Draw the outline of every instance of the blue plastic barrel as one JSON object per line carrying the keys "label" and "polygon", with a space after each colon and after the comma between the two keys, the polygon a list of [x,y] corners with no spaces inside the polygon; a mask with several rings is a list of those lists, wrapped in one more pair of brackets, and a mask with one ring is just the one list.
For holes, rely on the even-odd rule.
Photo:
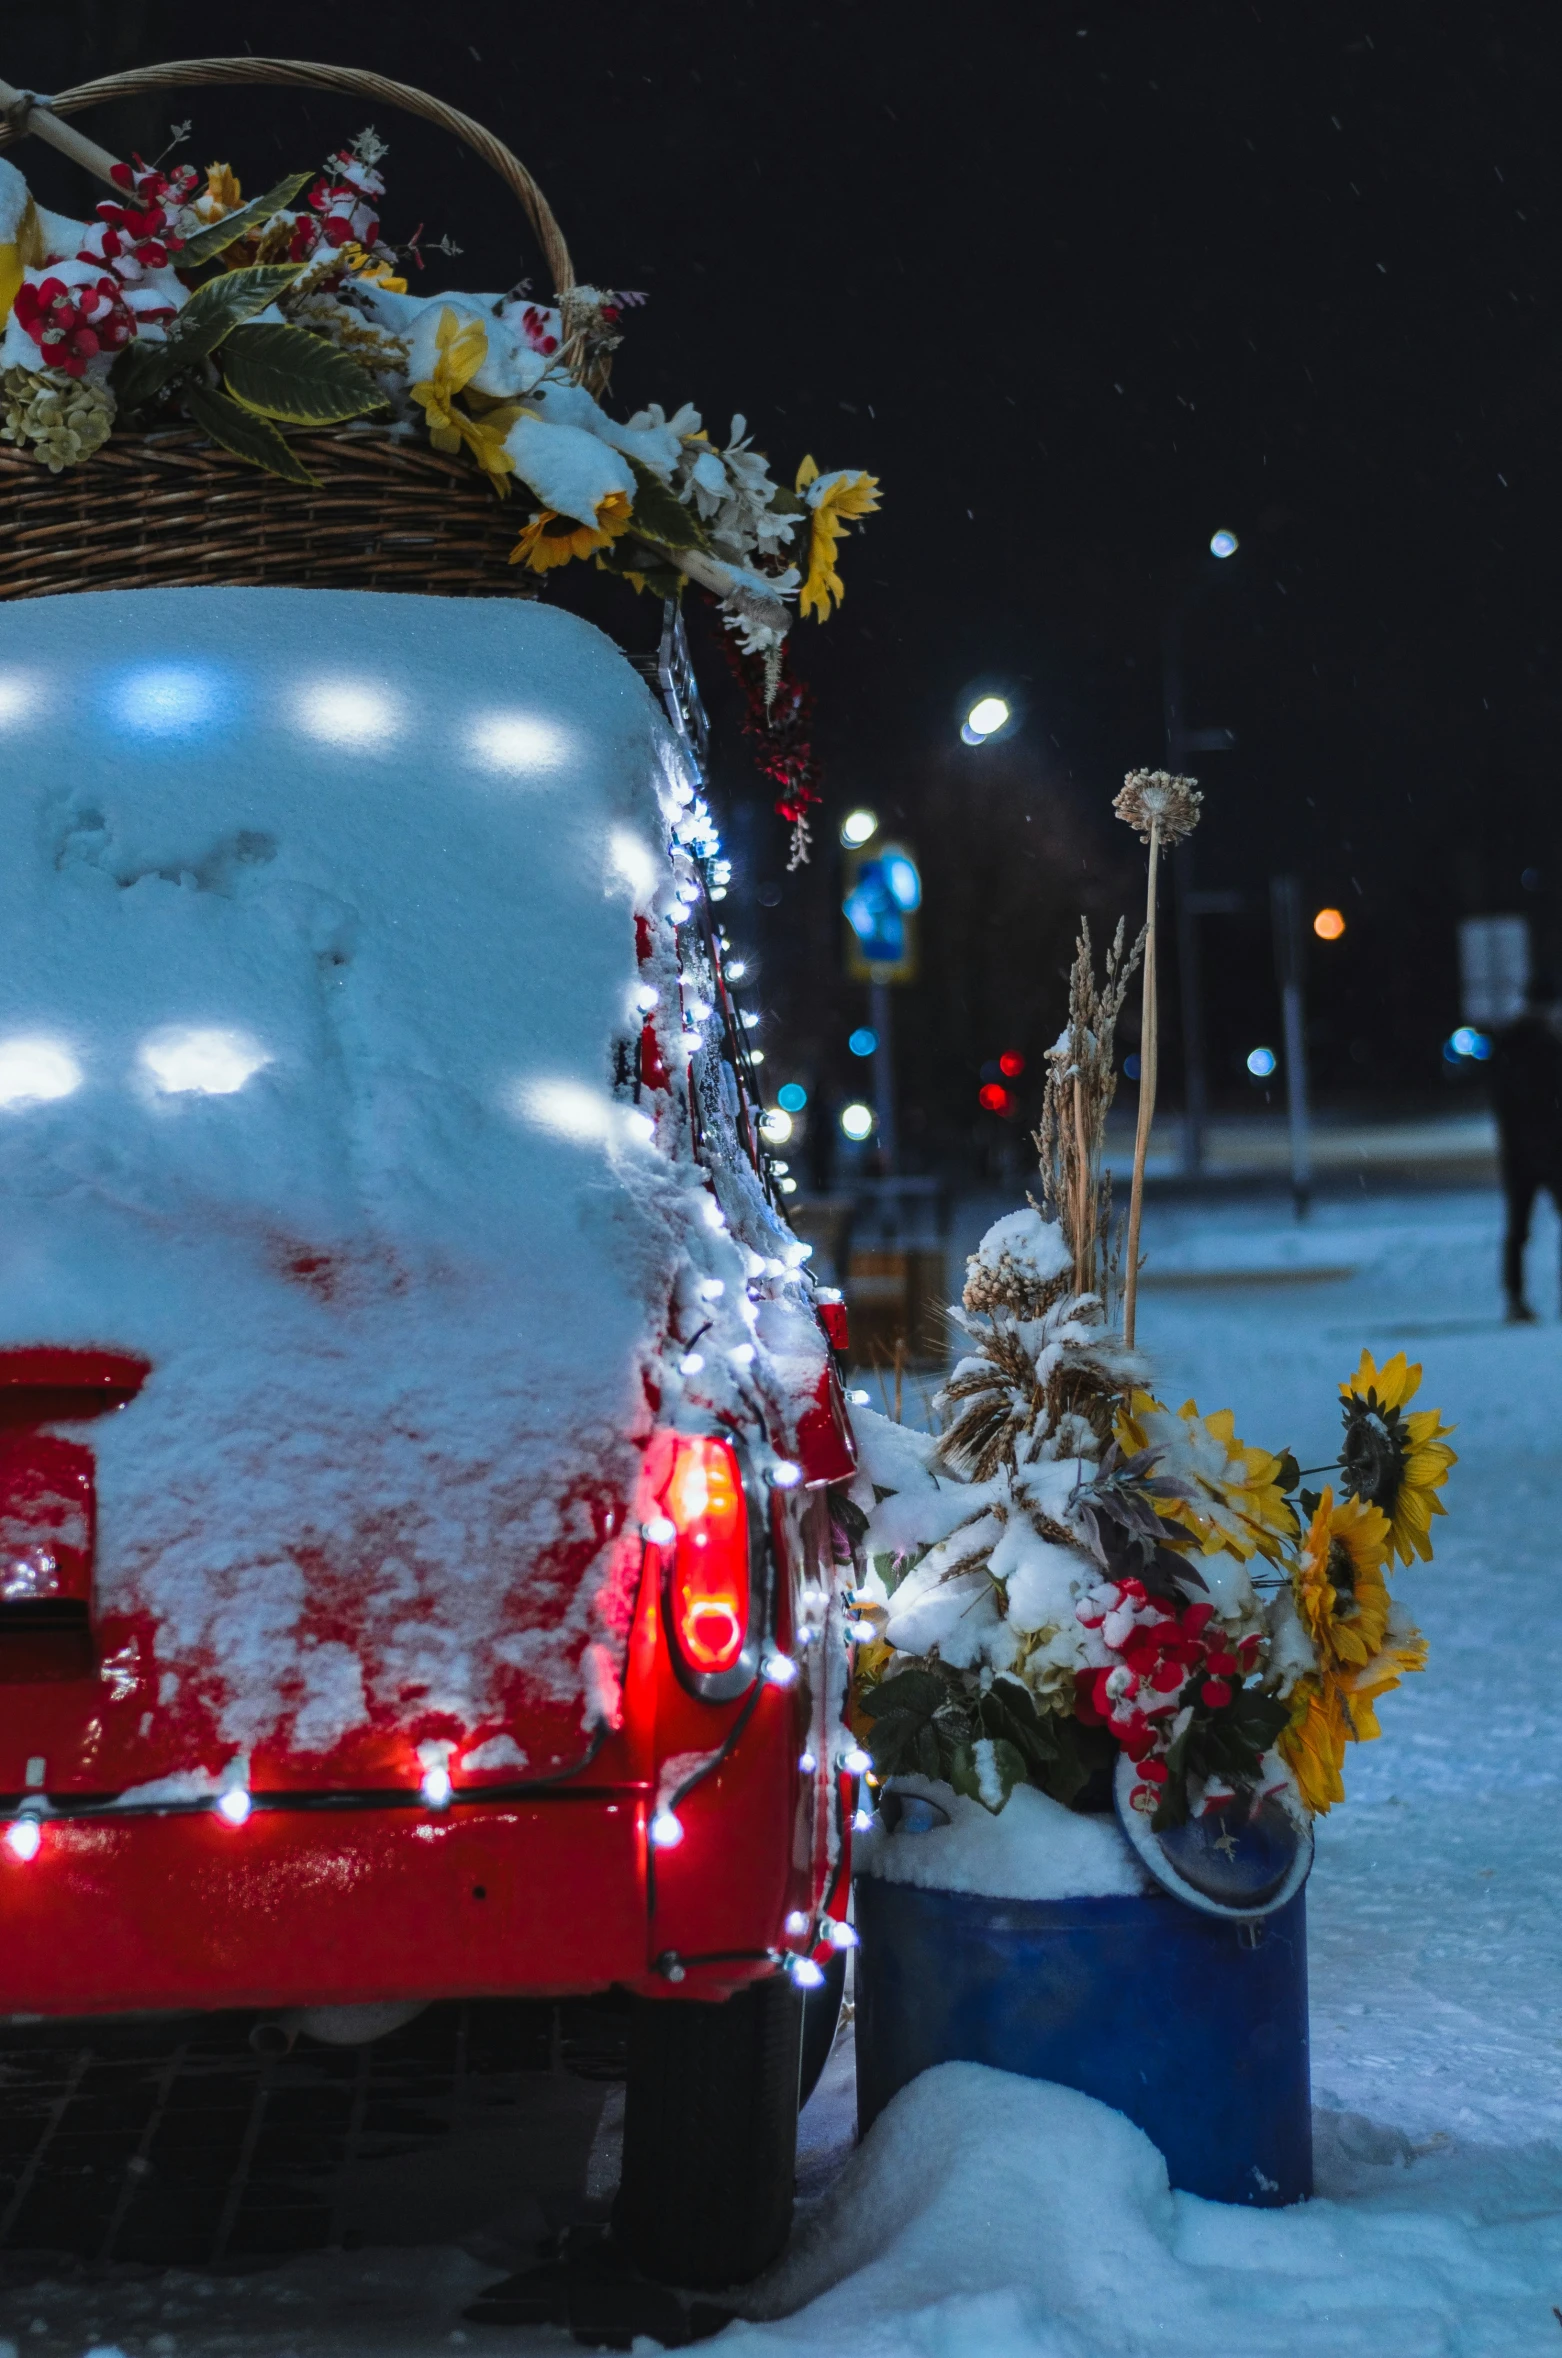
{"label": "blue plastic barrel", "polygon": [[856,1883],[856,2043],[859,2128],[864,2131],[894,2094],[923,2071],[945,2061],[972,2061],[1072,2087],[1124,2113],[1165,2155],[1171,2185],[1216,2201],[1271,2207],[1297,2202],[1313,2192],[1304,1890],[1260,1922],[1244,1923],[1202,1913],[1165,1893],[1018,1902],[865,1878]]}

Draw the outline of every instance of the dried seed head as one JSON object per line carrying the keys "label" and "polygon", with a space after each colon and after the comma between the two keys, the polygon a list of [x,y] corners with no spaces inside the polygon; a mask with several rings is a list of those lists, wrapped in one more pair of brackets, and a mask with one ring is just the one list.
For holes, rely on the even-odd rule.
{"label": "dried seed head", "polygon": [[1203,798],[1194,779],[1162,771],[1137,770],[1128,774],[1113,806],[1117,815],[1138,833],[1142,842],[1149,844],[1153,827],[1158,832],[1162,845],[1169,848],[1191,834],[1198,822]]}

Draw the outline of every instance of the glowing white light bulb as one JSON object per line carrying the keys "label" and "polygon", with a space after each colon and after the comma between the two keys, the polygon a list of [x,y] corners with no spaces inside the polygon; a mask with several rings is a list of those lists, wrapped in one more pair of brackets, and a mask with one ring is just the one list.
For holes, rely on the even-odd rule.
{"label": "glowing white light bulb", "polygon": [[712,1278],[701,1282],[698,1290],[702,1298],[711,1301],[721,1298],[725,1290],[724,1282],[718,1279]]}
{"label": "glowing white light bulb", "polygon": [[255,1073],[274,1061],[251,1037],[235,1030],[191,1027],[158,1033],[143,1043],[137,1059],[160,1093],[170,1094],[224,1095],[237,1093]]}
{"label": "glowing white light bulb", "polygon": [[762,1114],[759,1123],[760,1132],[767,1141],[774,1144],[784,1144],[792,1137],[793,1123],[790,1115],[778,1108]]}
{"label": "glowing white light bulb", "polygon": [[727,1355],[732,1364],[741,1369],[745,1369],[752,1365],[755,1357],[754,1346],[744,1343],[732,1348]]}
{"label": "glowing white light bulb", "polygon": [[870,1400],[870,1394],[866,1389],[850,1389],[845,1396],[850,1404],[859,1406],[868,1405]]}
{"label": "glowing white light bulb", "polygon": [[4,1839],[12,1855],[20,1861],[27,1862],[36,1857],[41,1846],[41,1829],[37,1819],[29,1815],[13,1820],[7,1828]]}
{"label": "glowing white light bulb", "polygon": [[1211,553],[1218,559],[1227,559],[1237,551],[1239,544],[1237,536],[1229,530],[1222,528],[1215,531],[1211,537],[1209,544]]}
{"label": "glowing white light bulb", "polygon": [[842,1920],[832,1920],[821,1928],[833,1948],[844,1951],[857,1947],[859,1943],[859,1936],[851,1924]]}
{"label": "glowing white light bulb", "polygon": [[853,1830],[860,1833],[872,1830],[875,1823],[874,1814],[866,1808],[859,1808],[855,1813],[852,1820]]}
{"label": "glowing white light bulb", "polygon": [[799,1756],[798,1765],[799,1772],[805,1776],[814,1774],[817,1768],[817,1759],[811,1750],[806,1750]]}
{"label": "glowing white light bulb", "polygon": [[57,1100],[74,1092],[81,1084],[83,1072],[73,1056],[62,1045],[42,1039],[15,1038],[0,1042],[0,1107]]}
{"label": "glowing white light bulb", "polygon": [[768,1657],[764,1665],[764,1675],[768,1683],[785,1689],[795,1683],[799,1675],[798,1666],[789,1655],[777,1653]]}
{"label": "glowing white light bulb", "polygon": [[680,1372],[687,1376],[697,1375],[704,1369],[706,1362],[703,1354],[696,1352],[689,1352],[679,1362]]}
{"label": "glowing white light bulb", "polygon": [[671,1546],[677,1541],[677,1528],[669,1518],[660,1515],[649,1518],[642,1526],[642,1536],[648,1543],[661,1547]]}
{"label": "glowing white light bulb", "polygon": [[864,1644],[873,1642],[877,1634],[875,1628],[871,1623],[863,1621],[848,1625],[847,1636],[855,1643]]}
{"label": "glowing white light bulb", "polygon": [[965,725],[978,740],[991,736],[1004,727],[1011,716],[1011,709],[1003,696],[989,695],[978,699],[969,710]]}
{"label": "glowing white light bulb", "polygon": [[791,1461],[778,1458],[770,1468],[769,1479],[773,1486],[783,1489],[795,1488],[802,1480],[802,1469]]}
{"label": "glowing white light bulb", "polygon": [[215,1805],[216,1812],[229,1826],[238,1827],[246,1823],[252,1813],[253,1803],[251,1794],[246,1788],[236,1786],[228,1789],[218,1796]]}
{"label": "glowing white light bulb", "polygon": [[859,1746],[854,1745],[840,1756],[840,1766],[843,1771],[854,1776],[864,1775],[873,1767],[871,1756]]}
{"label": "glowing white light bulb", "polygon": [[660,1004],[660,991],[653,986],[641,985],[634,994],[634,1003],[639,1010],[648,1013]]}
{"label": "glowing white light bulb", "polygon": [[806,1934],[809,1928],[809,1919],[802,1911],[794,1910],[786,1917],[785,1930],[789,1937],[800,1937]]}
{"label": "glowing white light bulb", "polygon": [[677,1848],[684,1838],[684,1829],[678,1816],[670,1808],[661,1808],[653,1815],[649,1829],[649,1838],[654,1847],[661,1849]]}
{"label": "glowing white light bulb", "polygon": [[864,808],[859,808],[847,814],[841,823],[840,832],[841,842],[851,848],[856,848],[867,842],[877,830],[879,822],[876,813]]}
{"label": "glowing white light bulb", "polygon": [[871,1108],[860,1102],[852,1102],[842,1108],[839,1118],[840,1128],[846,1137],[855,1142],[865,1141],[872,1133],[875,1125],[875,1118]]}
{"label": "glowing white light bulb", "polygon": [[746,962],[740,958],[727,960],[726,972],[730,980],[741,981],[747,974],[748,970]]}
{"label": "glowing white light bulb", "polygon": [[795,1957],[789,1961],[788,1971],[795,1985],[804,1990],[821,1987],[825,1978],[822,1968],[809,1957]]}
{"label": "glowing white light bulb", "polygon": [[796,1191],[798,1183],[795,1178],[788,1176],[782,1176],[779,1180],[780,1191],[788,1195]]}
{"label": "glowing white light bulb", "polygon": [[433,1810],[442,1810],[447,1807],[452,1797],[453,1786],[449,1771],[442,1765],[433,1765],[426,1769],[421,1781],[421,1795],[426,1805]]}

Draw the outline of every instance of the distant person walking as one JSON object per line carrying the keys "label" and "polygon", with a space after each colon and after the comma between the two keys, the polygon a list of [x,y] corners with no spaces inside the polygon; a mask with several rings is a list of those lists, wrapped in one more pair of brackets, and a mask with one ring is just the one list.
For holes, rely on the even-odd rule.
{"label": "distant person walking", "polygon": [[1525,1015],[1495,1033],[1488,1073],[1499,1136],[1502,1182],[1507,1205],[1502,1277],[1509,1321],[1534,1322],[1536,1315],[1524,1292],[1524,1257],[1536,1194],[1546,1188],[1562,1213],[1562,1011],[1551,993],[1535,989]]}

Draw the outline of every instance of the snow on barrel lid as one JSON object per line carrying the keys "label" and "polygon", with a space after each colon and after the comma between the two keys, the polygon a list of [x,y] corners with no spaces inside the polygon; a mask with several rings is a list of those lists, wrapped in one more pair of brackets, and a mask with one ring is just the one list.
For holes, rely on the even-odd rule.
{"label": "snow on barrel lid", "polygon": [[319,1757],[371,1723],[416,1709],[479,1719],[505,1678],[581,1718],[618,1656],[624,1605],[607,1594],[612,1516],[633,1482],[643,1363],[670,1291],[678,1245],[659,1194],[680,1182],[613,1094],[613,1044],[638,1030],[635,914],[673,900],[666,845],[677,754],[648,692],[610,642],[575,617],[529,603],[322,591],[164,589],[39,600],[0,609],[0,1344],[105,1344],[145,1355],[154,1371],[133,1411],[97,1427],[101,1618],[173,1670],[154,1683],[172,1742],[183,1693],[202,1688],[223,1743],[286,1742]]}

